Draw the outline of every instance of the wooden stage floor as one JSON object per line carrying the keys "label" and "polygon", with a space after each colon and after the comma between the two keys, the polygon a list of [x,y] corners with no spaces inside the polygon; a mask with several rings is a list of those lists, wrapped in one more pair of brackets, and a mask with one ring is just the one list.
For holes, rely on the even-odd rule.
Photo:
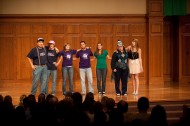
{"label": "wooden stage floor", "polygon": [[[179,83],[169,82],[159,85],[152,85],[140,84],[139,93],[138,95],[132,95],[132,85],[130,81],[129,80],[128,87],[128,95],[126,96],[116,96],[114,86],[114,82],[110,82],[110,80],[107,80],[106,91],[106,96],[110,97],[114,99],[115,99],[116,103],[121,99],[126,100],[129,102],[136,102],[139,98],[143,96],[148,97],[150,101],[175,101],[186,100],[190,100],[190,82],[186,83]],[[26,95],[30,94],[31,85],[31,81],[25,82],[18,82],[0,81],[0,94],[4,96],[9,95],[12,97],[13,103],[15,105],[19,104],[19,99],[22,94],[26,94]],[[62,94],[62,83],[60,80],[57,84],[57,91],[56,95],[60,101],[62,99],[65,97]],[[102,96],[97,93],[96,81],[95,83],[95,80],[93,84],[94,88],[94,94],[95,100],[101,100]],[[75,82],[74,85],[74,91],[81,92],[81,87],[80,82]],[[51,91],[51,83],[49,83],[49,94]],[[36,98],[38,96],[39,92],[39,87],[38,90],[36,94]],[[87,88],[88,90],[88,85]],[[83,98],[85,97],[84,95]]]}

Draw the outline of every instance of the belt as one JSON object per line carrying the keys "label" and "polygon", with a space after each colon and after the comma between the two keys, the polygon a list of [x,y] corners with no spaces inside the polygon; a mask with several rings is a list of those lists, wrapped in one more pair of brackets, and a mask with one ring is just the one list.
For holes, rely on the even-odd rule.
{"label": "belt", "polygon": [[46,64],[42,64],[40,65],[35,65],[38,66],[46,66]]}

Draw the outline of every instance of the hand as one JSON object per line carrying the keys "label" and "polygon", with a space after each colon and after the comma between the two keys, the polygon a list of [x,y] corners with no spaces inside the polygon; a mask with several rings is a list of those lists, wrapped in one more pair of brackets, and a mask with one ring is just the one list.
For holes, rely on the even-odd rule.
{"label": "hand", "polygon": [[94,59],[95,58],[91,58],[90,61],[93,61]]}
{"label": "hand", "polygon": [[73,57],[73,60],[77,60],[77,58]]}
{"label": "hand", "polygon": [[113,59],[109,56],[106,57],[110,60]]}
{"label": "hand", "polygon": [[77,52],[81,50],[82,49],[77,49]]}
{"label": "hand", "polygon": [[59,63],[54,62],[53,63],[57,68],[58,64]]}
{"label": "hand", "polygon": [[60,52],[59,51],[59,50],[56,46],[55,49],[56,53]]}
{"label": "hand", "polygon": [[31,66],[34,71],[36,69],[35,65],[33,65]]}
{"label": "hand", "polygon": [[117,69],[112,70],[115,72],[117,72]]}

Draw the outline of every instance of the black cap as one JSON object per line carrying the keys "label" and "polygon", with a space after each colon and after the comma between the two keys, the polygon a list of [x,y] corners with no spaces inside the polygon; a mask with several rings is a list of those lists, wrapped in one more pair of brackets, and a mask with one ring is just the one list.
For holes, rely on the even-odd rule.
{"label": "black cap", "polygon": [[44,42],[44,39],[42,38],[38,38],[37,41],[37,42],[41,41]]}

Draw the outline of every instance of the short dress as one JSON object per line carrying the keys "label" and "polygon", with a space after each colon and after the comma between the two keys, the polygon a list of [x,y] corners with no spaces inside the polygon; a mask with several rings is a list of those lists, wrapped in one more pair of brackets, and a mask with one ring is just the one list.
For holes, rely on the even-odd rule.
{"label": "short dress", "polygon": [[129,51],[128,55],[129,53],[129,61],[128,62],[129,66],[130,74],[137,74],[142,72],[142,67],[140,63],[139,57],[139,53],[137,52],[135,52]]}

